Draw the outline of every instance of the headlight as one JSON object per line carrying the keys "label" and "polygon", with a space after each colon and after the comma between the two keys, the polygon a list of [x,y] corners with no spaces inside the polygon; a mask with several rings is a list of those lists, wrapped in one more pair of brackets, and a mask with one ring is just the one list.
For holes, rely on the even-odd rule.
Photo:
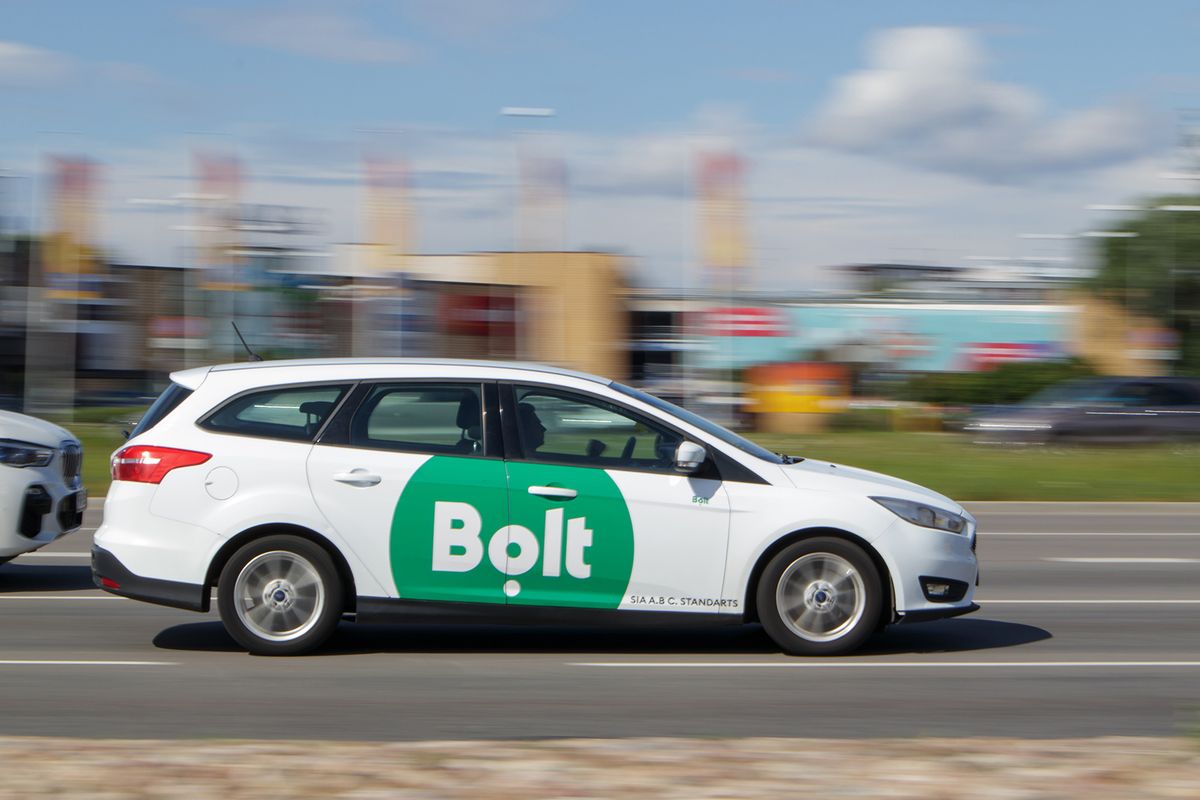
{"label": "headlight", "polygon": [[872,497],[873,500],[907,521],[919,526],[955,533],[965,533],[967,529],[967,519],[962,515],[942,509],[906,499],[883,497]]}
{"label": "headlight", "polygon": [[18,468],[29,467],[42,467],[48,465],[54,457],[55,449],[29,443],[9,440],[0,442],[0,464]]}

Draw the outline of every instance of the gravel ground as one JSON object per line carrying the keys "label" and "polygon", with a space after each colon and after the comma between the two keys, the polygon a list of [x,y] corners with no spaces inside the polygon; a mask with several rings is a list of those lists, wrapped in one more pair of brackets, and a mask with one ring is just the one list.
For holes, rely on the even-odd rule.
{"label": "gravel ground", "polygon": [[790,795],[837,797],[1004,800],[1016,799],[1200,798],[1200,742],[1194,739],[1108,738],[1078,740],[936,739],[844,741],[797,739],[654,739],[388,743],[209,741],[173,742],[40,738],[0,738],[0,798],[222,798],[460,798],[511,800],[531,798],[777,798]]}

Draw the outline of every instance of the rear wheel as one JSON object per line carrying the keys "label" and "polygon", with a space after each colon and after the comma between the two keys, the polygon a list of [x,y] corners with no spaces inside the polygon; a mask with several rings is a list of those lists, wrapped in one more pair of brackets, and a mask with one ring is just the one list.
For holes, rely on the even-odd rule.
{"label": "rear wheel", "polygon": [[785,548],[768,563],[757,588],[757,606],[764,629],[784,651],[794,655],[840,655],[858,648],[876,628],[882,608],[882,583],[873,562],[861,548],[843,539],[823,537],[799,541]]}
{"label": "rear wheel", "polygon": [[222,570],[218,583],[218,604],[221,618],[229,634],[252,653],[262,655],[296,655],[312,651],[326,641],[336,627],[343,609],[343,589],[335,567],[328,553],[319,545],[298,537],[282,535],[267,537],[250,542],[234,553]]}

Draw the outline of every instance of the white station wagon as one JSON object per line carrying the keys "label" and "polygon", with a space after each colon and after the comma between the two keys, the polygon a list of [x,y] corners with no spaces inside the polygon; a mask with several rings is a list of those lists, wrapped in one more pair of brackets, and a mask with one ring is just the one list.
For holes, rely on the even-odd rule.
{"label": "white station wagon", "polygon": [[326,640],[340,620],[571,620],[702,619],[740,623],[758,621],[785,652],[802,656],[848,653],[885,624],[955,616],[978,609],[971,599],[978,580],[975,520],[954,501],[909,482],[827,462],[775,454],[701,417],[635,389],[595,376],[531,364],[391,359],[345,359],[243,363],[179,371],[112,460],[112,483],[91,557],[95,583],[114,594],[205,612],[215,586],[221,619],[233,638],[253,653],[286,655],[310,651]]}

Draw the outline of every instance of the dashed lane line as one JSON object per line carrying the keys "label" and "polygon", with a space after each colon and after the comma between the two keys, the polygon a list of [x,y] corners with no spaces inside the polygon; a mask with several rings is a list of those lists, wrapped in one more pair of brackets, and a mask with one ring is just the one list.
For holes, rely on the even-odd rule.
{"label": "dashed lane line", "polygon": [[976,669],[1033,668],[1056,669],[1089,668],[1122,669],[1157,669],[1200,668],[1200,661],[871,661],[851,660],[845,661],[821,659],[811,661],[803,660],[764,662],[758,661],[702,662],[675,661],[671,662],[646,661],[642,662],[568,662],[567,666],[599,668],[636,669],[814,669],[830,668],[844,669],[853,668],[876,669]]}
{"label": "dashed lane line", "polygon": [[177,666],[179,662],[155,661],[140,661],[118,660],[114,661],[94,660],[59,660],[39,659],[37,660],[0,660],[0,666],[125,666],[140,667]]}
{"label": "dashed lane line", "polygon": [[1044,557],[1043,561],[1062,563],[1085,564],[1152,564],[1156,565],[1169,564],[1191,564],[1200,563],[1200,559],[1179,557]]}
{"label": "dashed lane line", "polygon": [[90,559],[91,554],[87,552],[68,552],[40,551],[39,552],[27,553],[18,556],[21,560],[33,558],[86,558]]}
{"label": "dashed lane line", "polygon": [[1069,531],[995,531],[983,529],[979,530],[978,535],[985,538],[1002,536],[1015,537],[1115,537],[1138,538],[1163,537],[1200,537],[1200,532],[1151,532],[1147,531],[1131,532],[1091,532]]}

